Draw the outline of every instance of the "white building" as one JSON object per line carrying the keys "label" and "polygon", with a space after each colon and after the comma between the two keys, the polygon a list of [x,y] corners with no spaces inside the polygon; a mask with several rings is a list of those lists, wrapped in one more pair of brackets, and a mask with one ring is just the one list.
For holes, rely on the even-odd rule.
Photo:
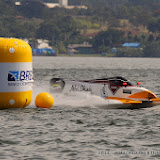
{"label": "white building", "polygon": [[51,8],[60,7],[59,3],[43,3],[49,8]]}
{"label": "white building", "polygon": [[68,5],[68,0],[59,0],[59,4],[60,6],[67,7]]}
{"label": "white building", "polygon": [[[84,8],[82,9],[87,9],[87,7],[85,6],[74,6],[68,5],[68,0],[59,0],[59,3],[44,3],[48,8],[61,7],[63,7],[67,9],[80,8],[78,9]],[[15,5],[19,6],[20,4],[21,6],[21,2],[15,2]]]}

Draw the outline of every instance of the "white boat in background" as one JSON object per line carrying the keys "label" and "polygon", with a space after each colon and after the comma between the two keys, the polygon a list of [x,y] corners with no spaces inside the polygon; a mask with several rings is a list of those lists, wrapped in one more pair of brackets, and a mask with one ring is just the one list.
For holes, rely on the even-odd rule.
{"label": "white boat in background", "polygon": [[120,77],[113,77],[101,79],[86,80],[80,81],[70,80],[58,78],[52,78],[50,81],[50,91],[53,93],[61,93],[69,95],[73,95],[77,92],[87,92],[91,94],[99,96],[109,101],[110,101],[109,106],[103,106],[103,108],[111,107],[112,108],[128,108],[132,109],[143,108],[154,107],[152,106],[160,105],[160,98],[157,97],[154,93],[149,90],[145,88],[140,86],[140,82],[137,82],[137,85],[133,85],[130,81],[123,77],[118,76]]}

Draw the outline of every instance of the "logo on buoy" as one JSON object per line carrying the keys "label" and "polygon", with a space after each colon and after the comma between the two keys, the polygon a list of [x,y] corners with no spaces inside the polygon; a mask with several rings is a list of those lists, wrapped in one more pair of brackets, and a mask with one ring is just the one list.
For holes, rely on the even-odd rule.
{"label": "logo on buoy", "polygon": [[8,81],[19,81],[28,80],[32,80],[32,71],[26,70],[28,71],[9,71],[8,74]]}
{"label": "logo on buoy", "polygon": [[8,74],[8,85],[9,87],[18,86],[28,86],[28,84],[31,84],[29,83],[33,82],[32,76],[33,77],[32,73],[33,75],[32,71],[26,70],[28,71],[9,71]]}

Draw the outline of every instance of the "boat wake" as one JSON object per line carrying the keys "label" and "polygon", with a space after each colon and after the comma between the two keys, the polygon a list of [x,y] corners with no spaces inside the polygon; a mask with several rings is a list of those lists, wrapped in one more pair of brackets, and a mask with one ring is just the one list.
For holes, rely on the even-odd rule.
{"label": "boat wake", "polygon": [[106,106],[108,105],[108,101],[103,98],[99,97],[100,96],[93,95],[89,93],[83,92],[74,92],[74,95],[67,95],[60,93],[54,93],[50,92],[48,86],[44,85],[38,86],[39,85],[35,86],[34,85],[33,95],[33,99],[31,105],[31,106],[35,106],[34,101],[36,96],[41,92],[47,92],[51,94],[53,96],[54,100],[54,106],[70,107],[75,108],[79,108],[77,107],[84,108],[82,107],[95,108],[101,106]]}
{"label": "boat wake", "polygon": [[99,106],[107,106],[108,104],[108,102],[104,99],[98,96],[92,95],[88,93],[75,93],[75,95],[74,96],[70,96],[62,94],[52,94],[53,98],[54,96],[55,104],[53,105],[58,106],[73,107],[73,108],[84,107],[95,108]]}

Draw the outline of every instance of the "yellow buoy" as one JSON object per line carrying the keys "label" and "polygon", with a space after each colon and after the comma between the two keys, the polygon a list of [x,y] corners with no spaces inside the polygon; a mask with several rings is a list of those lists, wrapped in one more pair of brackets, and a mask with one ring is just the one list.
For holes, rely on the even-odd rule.
{"label": "yellow buoy", "polygon": [[22,40],[14,38],[0,38],[0,109],[11,108],[21,108],[25,107],[29,105],[32,99],[32,86],[33,80],[32,71],[32,52],[31,48],[28,43],[27,43]]}
{"label": "yellow buoy", "polygon": [[39,108],[48,108],[49,109],[53,106],[54,100],[52,96],[51,94],[50,96],[50,94],[46,92],[41,92],[43,93],[40,93],[36,96],[35,101],[35,105]]}

